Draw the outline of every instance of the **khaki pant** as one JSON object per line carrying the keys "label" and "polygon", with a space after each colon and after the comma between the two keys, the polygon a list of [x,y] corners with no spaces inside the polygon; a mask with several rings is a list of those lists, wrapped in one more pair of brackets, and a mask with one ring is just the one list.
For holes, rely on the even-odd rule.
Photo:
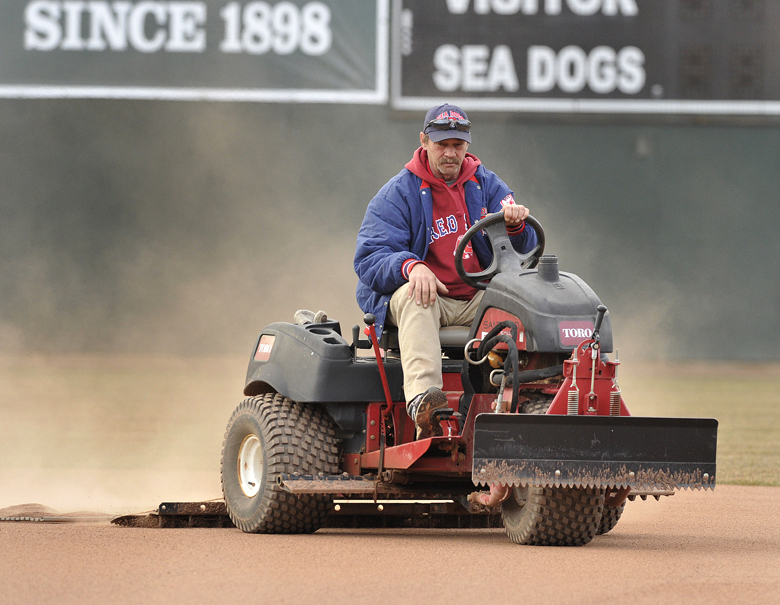
{"label": "khaki pant", "polygon": [[439,327],[444,326],[471,326],[483,294],[480,290],[470,302],[439,296],[426,309],[421,305],[417,305],[415,299],[408,299],[408,283],[394,292],[390,301],[388,318],[390,323],[398,326],[401,362],[404,375],[404,390],[407,403],[417,395],[432,387],[442,388],[442,358],[439,337]]}

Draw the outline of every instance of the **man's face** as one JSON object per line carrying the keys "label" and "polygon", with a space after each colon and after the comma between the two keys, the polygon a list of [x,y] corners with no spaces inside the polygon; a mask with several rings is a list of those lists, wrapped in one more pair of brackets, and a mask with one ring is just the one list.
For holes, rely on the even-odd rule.
{"label": "man's face", "polygon": [[426,149],[430,168],[433,175],[437,178],[447,181],[451,181],[456,179],[459,173],[468,148],[468,143],[461,139],[446,139],[439,142],[434,142],[430,139],[425,143],[424,138],[424,134],[420,132],[420,137],[421,145]]}

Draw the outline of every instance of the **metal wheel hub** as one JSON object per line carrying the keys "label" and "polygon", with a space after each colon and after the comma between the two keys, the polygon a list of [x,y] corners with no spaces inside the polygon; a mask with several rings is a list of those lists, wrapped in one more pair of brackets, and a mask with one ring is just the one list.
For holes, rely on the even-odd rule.
{"label": "metal wheel hub", "polygon": [[253,434],[246,437],[243,441],[240,448],[238,456],[238,479],[241,489],[246,496],[251,498],[257,495],[264,480],[264,467],[263,448],[259,437]]}
{"label": "metal wheel hub", "polygon": [[528,486],[517,486],[512,488],[512,492],[510,497],[512,497],[519,507],[525,507],[528,498],[529,490]]}

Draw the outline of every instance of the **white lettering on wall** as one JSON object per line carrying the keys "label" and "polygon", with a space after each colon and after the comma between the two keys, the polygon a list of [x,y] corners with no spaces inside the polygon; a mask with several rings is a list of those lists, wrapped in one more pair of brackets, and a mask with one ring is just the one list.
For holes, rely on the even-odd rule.
{"label": "white lettering on wall", "polygon": [[520,88],[511,51],[508,46],[500,45],[491,50],[487,45],[466,45],[460,48],[454,45],[442,45],[435,51],[433,80],[439,90],[447,92],[458,90],[474,92],[481,91],[496,91],[500,89],[516,91]]}
{"label": "white lettering on wall", "polygon": [[482,15],[493,13],[504,15],[513,15],[521,12],[526,15],[534,15],[542,12],[547,15],[557,15],[562,13],[564,5],[573,13],[577,15],[588,16],[600,13],[609,16],[623,15],[628,16],[636,16],[638,12],[637,0],[472,0],[447,0],[447,8],[451,14],[465,14],[472,4],[474,13]]}
{"label": "white lettering on wall", "polygon": [[24,46],[27,50],[51,51],[59,48],[63,50],[122,51],[132,48],[140,52],[149,53],[163,49],[170,52],[203,52],[206,47],[205,25],[207,13],[205,1],[175,1],[165,2],[149,0],[133,3],[127,0],[91,0],[87,2],[79,0],[34,0],[26,6]]}
{"label": "white lettering on wall", "polygon": [[562,92],[575,93],[582,91],[586,86],[598,94],[606,94],[618,90],[625,94],[635,94],[641,91],[646,81],[644,66],[645,58],[641,50],[632,46],[626,47],[618,51],[606,46],[599,46],[586,53],[582,48],[575,46],[566,46],[557,53],[552,48],[544,46],[531,46],[528,51],[527,85],[529,92],[536,93],[549,92],[557,86]]}
{"label": "white lettering on wall", "polygon": [[199,2],[179,2],[170,4],[169,10],[170,22],[169,35],[165,50],[172,52],[203,52],[206,47],[206,36],[205,31],[202,27],[206,21],[206,4]]}
{"label": "white lettering on wall", "polygon": [[273,5],[266,2],[255,1],[247,4],[242,8],[239,2],[231,2],[220,10],[220,14],[225,24],[225,34],[220,46],[221,52],[234,53],[262,54],[272,52],[282,55],[290,54],[298,50],[307,55],[314,56],[325,54],[331,48],[332,34],[330,26],[331,10],[327,5],[321,2],[309,2],[300,8],[291,2],[283,1]]}
{"label": "white lettering on wall", "polygon": [[[205,1],[185,0],[170,1],[150,0],[32,0],[25,8],[24,48],[28,50],[49,51],[55,50],[122,51],[132,49],[143,53],[166,52],[196,53],[206,51],[206,33],[207,7]],[[279,55],[287,55],[298,51],[311,56],[323,55],[332,47],[331,10],[327,4],[316,0],[299,6],[288,0],[273,2],[251,1],[245,4],[235,1],[227,3],[218,13],[224,22],[224,37],[220,44],[221,52],[257,54],[272,52]]]}
{"label": "white lettering on wall", "polygon": [[90,23],[90,34],[86,48],[92,51],[101,51],[106,49],[107,45],[113,50],[120,51],[127,49],[127,17],[132,7],[129,1],[113,2],[113,7],[104,2],[89,2],[89,9],[91,14]]}
{"label": "white lettering on wall", "polygon": [[25,9],[25,20],[26,28],[24,38],[25,49],[45,51],[51,51],[58,47],[62,39],[62,30],[59,24],[59,20],[62,12],[61,5],[57,2],[45,0],[37,0],[27,5]]}
{"label": "white lettering on wall", "polygon": [[[136,7],[129,19],[129,36],[133,43],[133,47],[141,52],[148,53],[152,53],[156,52],[162,48],[165,42],[165,35],[161,28],[164,24],[166,15],[163,7],[160,3],[154,2],[140,2]],[[149,16],[157,28],[154,34],[151,38],[146,37],[145,30],[145,25]]]}
{"label": "white lettering on wall", "polygon": [[84,50],[85,44],[81,36],[81,15],[86,5],[84,1],[68,1],[63,3],[63,10],[65,14],[64,20],[65,24],[65,34],[60,48],[64,50]]}

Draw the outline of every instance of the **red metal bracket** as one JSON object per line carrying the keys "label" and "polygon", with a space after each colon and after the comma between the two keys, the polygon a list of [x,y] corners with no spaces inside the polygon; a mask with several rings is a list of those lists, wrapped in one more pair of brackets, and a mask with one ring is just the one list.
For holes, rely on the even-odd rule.
{"label": "red metal bracket", "polygon": [[[578,407],[578,415],[610,415],[610,397],[613,392],[618,392],[615,382],[616,370],[619,362],[609,361],[605,362],[601,360],[598,349],[595,349],[595,364],[593,354],[595,341],[590,339],[582,342],[576,348],[576,359],[565,360],[563,371],[564,380],[547,413],[566,415],[568,410],[568,400],[569,392],[573,390],[575,369],[576,369],[576,387],[579,392]],[[621,396],[620,401],[620,416],[630,416],[630,413]]]}

